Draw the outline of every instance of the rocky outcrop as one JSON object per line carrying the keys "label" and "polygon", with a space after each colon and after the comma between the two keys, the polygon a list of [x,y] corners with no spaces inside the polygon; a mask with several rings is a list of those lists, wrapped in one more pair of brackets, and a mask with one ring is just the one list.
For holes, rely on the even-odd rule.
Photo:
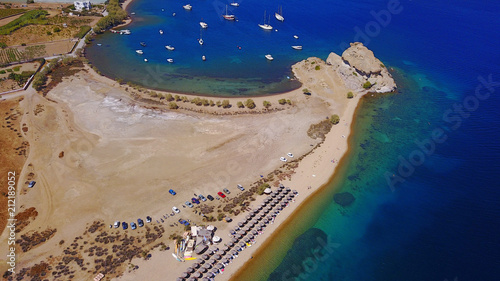
{"label": "rocky outcrop", "polygon": [[327,64],[331,65],[344,82],[346,86],[357,92],[367,91],[381,93],[396,91],[397,87],[391,75],[381,61],[376,58],[371,50],[367,48],[360,42],[355,43],[351,43],[351,47],[344,51],[342,57],[332,52],[327,59]]}

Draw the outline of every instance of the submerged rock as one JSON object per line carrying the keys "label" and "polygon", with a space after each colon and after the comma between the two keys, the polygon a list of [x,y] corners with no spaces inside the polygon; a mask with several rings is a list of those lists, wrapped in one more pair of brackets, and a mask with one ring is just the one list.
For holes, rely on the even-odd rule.
{"label": "submerged rock", "polygon": [[351,193],[347,192],[341,192],[343,193],[338,193],[334,195],[334,201],[338,204],[344,207],[346,207],[352,204],[355,200],[355,198]]}

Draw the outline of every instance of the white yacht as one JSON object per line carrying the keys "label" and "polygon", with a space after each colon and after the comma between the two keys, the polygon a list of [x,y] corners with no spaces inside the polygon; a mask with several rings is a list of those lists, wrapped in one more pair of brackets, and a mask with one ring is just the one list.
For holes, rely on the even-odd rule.
{"label": "white yacht", "polygon": [[143,53],[143,50],[136,50],[136,53],[140,55],[144,54]]}
{"label": "white yacht", "polygon": [[169,45],[168,45],[164,47],[166,48],[166,49],[170,51],[176,50],[175,49],[173,46]]}
{"label": "white yacht", "polygon": [[267,60],[272,61],[274,59],[270,54],[266,54],[265,57]]}
{"label": "white yacht", "polygon": [[200,24],[201,28],[205,29],[208,28],[208,24],[204,22],[203,22],[198,23]]}
{"label": "white yacht", "polygon": [[269,24],[270,20],[269,18],[269,22],[267,24],[266,22],[266,11],[264,14],[264,24],[258,24],[259,27],[265,30],[271,30],[274,28]]}
{"label": "white yacht", "polygon": [[236,2],[232,2],[231,4],[230,2],[230,5],[235,7],[239,7],[240,4]]}
{"label": "white yacht", "polygon": [[192,10],[192,6],[189,4],[187,4],[182,7],[186,10]]}
{"label": "white yacht", "polygon": [[298,50],[302,50],[302,46],[298,45],[296,46],[292,46],[293,49]]}
{"label": "white yacht", "polygon": [[175,61],[171,58],[169,58],[168,57],[167,62],[172,63]]}
{"label": "white yacht", "polygon": [[280,21],[282,22],[284,21],[284,17],[282,15],[282,7],[279,7],[278,12],[275,13],[275,18]]}
{"label": "white yacht", "polygon": [[163,35],[164,31],[163,33],[163,30],[159,30],[160,35]]}

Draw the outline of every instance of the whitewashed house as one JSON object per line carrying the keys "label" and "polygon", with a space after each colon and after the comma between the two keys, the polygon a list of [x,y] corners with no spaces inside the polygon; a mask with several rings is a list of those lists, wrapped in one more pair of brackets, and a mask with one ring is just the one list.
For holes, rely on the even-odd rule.
{"label": "whitewashed house", "polygon": [[74,5],[76,11],[89,10],[91,9],[91,5],[90,1],[76,1],[75,0]]}

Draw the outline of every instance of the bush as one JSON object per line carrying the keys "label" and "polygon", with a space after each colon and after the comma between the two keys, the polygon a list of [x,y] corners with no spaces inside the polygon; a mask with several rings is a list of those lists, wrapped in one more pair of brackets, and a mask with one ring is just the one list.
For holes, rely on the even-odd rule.
{"label": "bush", "polygon": [[230,108],[231,106],[230,102],[228,101],[230,100],[223,100],[221,105],[222,105],[223,108]]}
{"label": "bush", "polygon": [[358,76],[357,72],[353,71],[353,75]]}
{"label": "bush", "polygon": [[315,70],[320,70],[320,65],[316,65],[315,68]]}
{"label": "bush", "polygon": [[336,114],[332,115],[330,118],[330,122],[334,125],[338,124],[340,121],[340,117]]}
{"label": "bush", "polygon": [[174,102],[170,102],[169,104],[169,108],[172,109],[178,109],[178,105]]}
{"label": "bush", "polygon": [[263,100],[265,101],[263,101],[263,105],[265,108],[269,108],[271,106],[271,102]]}
{"label": "bush", "polygon": [[368,81],[367,81],[363,84],[363,87],[364,89],[368,89],[372,87],[372,84]]}
{"label": "bush", "polygon": [[56,28],[55,26],[53,30],[56,34],[57,33],[61,31],[60,27],[56,26]]}
{"label": "bush", "polygon": [[166,95],[166,100],[170,102],[174,100],[174,96],[173,98],[172,93],[171,95],[170,93]]}
{"label": "bush", "polygon": [[179,95],[175,95],[175,97],[174,95],[175,101],[181,101],[181,99]]}
{"label": "bush", "polygon": [[0,34],[5,35],[11,34],[14,31],[24,26],[32,24],[46,24],[47,22],[45,16],[48,15],[48,12],[43,10],[36,9],[27,12],[20,17],[3,26],[0,27]]}
{"label": "bush", "polygon": [[222,103],[221,105],[221,101],[217,101],[216,103],[217,107],[221,107]]}
{"label": "bush", "polygon": [[75,36],[75,37],[80,38],[80,39],[84,37],[87,32],[91,30],[91,27],[89,26],[81,26],[79,31]]}
{"label": "bush", "polygon": [[352,92],[351,91],[347,93],[347,97],[348,99],[352,99],[354,96]]}
{"label": "bush", "polygon": [[0,74],[5,74],[7,72],[4,70],[0,70]]}
{"label": "bush", "polygon": [[256,107],[255,103],[254,102],[252,99],[247,99],[246,103],[245,101],[245,106],[250,109],[252,109]]}
{"label": "bush", "polygon": [[5,49],[7,46],[8,45],[4,42],[0,42],[0,47],[1,49]]}
{"label": "bush", "polygon": [[277,101],[279,102],[278,103],[281,105],[283,105],[287,103],[286,99],[281,99]]}
{"label": "bush", "polygon": [[50,36],[51,34],[52,36],[52,32],[51,31],[47,31],[46,34]]}
{"label": "bush", "polygon": [[40,72],[38,72],[34,77],[33,82],[32,80],[32,85],[34,89],[38,91],[42,89],[45,84],[47,80],[47,76],[44,74]]}
{"label": "bush", "polygon": [[310,91],[308,90],[310,89],[304,88],[303,91],[303,93],[307,95],[311,95]]}
{"label": "bush", "polygon": [[292,103],[290,99],[286,99],[288,100],[286,101],[288,105],[292,105]]}
{"label": "bush", "polygon": [[21,66],[17,66],[12,68],[14,72],[15,71],[16,72],[20,70]]}
{"label": "bush", "polygon": [[241,101],[240,101],[238,102],[237,103],[237,107],[240,108],[244,108],[245,107]]}
{"label": "bush", "polygon": [[264,183],[258,187],[256,192],[258,195],[262,195],[263,194],[265,189],[268,188],[270,188],[270,185],[268,183]]}

